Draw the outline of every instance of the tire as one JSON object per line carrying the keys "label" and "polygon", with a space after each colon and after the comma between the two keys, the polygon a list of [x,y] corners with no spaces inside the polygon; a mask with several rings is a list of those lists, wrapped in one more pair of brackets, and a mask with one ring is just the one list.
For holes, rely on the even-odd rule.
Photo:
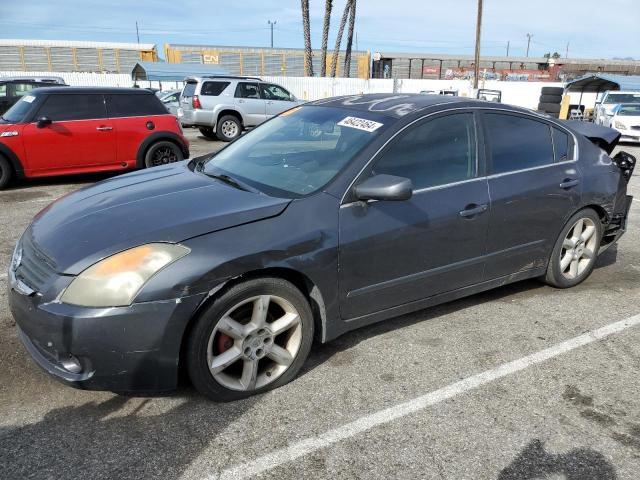
{"label": "tire", "polygon": [[550,103],[539,103],[538,105],[538,109],[547,113],[559,113],[560,111],[560,104]]}
{"label": "tire", "polygon": [[[557,288],[570,288],[584,281],[593,271],[601,241],[603,229],[600,218],[593,209],[584,209],[573,215],[568,221],[558,237],[550,258],[545,278],[546,283]],[[587,237],[585,241],[576,242],[577,236],[577,227],[582,233],[581,238]],[[591,229],[591,235],[587,236],[588,229]],[[569,246],[573,241],[573,247]],[[582,226],[578,227],[580,221]]]}
{"label": "tire", "polygon": [[564,88],[562,87],[542,87],[541,91],[541,95],[558,95],[562,96],[564,93]]}
{"label": "tire", "polygon": [[202,135],[208,139],[217,140],[218,138],[216,134],[211,127],[199,127],[199,130]]}
{"label": "tire", "polygon": [[242,124],[240,120],[235,116],[231,115],[225,115],[218,120],[216,131],[216,134],[219,140],[226,142],[230,142],[239,136],[242,132]]}
{"label": "tire", "polygon": [[168,141],[160,141],[152,144],[148,149],[145,155],[145,167],[149,168],[183,160],[184,156],[182,150],[175,143]]}
{"label": "tire", "polygon": [[13,176],[13,169],[9,161],[4,157],[0,156],[0,190],[4,189],[9,183]]}
{"label": "tire", "polygon": [[[305,296],[293,284],[278,278],[267,277],[250,280],[232,287],[211,304],[198,318],[187,339],[185,357],[189,376],[196,389],[211,400],[224,402],[238,400],[282,386],[295,378],[309,354],[313,340],[314,324],[311,308]],[[291,326],[277,333],[272,330],[272,326],[281,321],[287,317]],[[260,323],[260,309],[268,297],[265,323]],[[217,372],[208,367],[215,363],[218,358]],[[251,377],[252,367],[256,369],[256,375]],[[273,358],[286,360],[277,363]]]}
{"label": "tire", "polygon": [[545,103],[560,104],[562,100],[562,96],[560,95],[541,95],[539,99],[540,104],[541,103]]}

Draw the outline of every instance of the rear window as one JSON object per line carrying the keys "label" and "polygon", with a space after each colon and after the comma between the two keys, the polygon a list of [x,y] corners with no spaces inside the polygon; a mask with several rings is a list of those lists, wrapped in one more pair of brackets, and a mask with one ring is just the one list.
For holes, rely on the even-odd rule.
{"label": "rear window", "polygon": [[195,94],[196,84],[197,83],[187,83],[184,88],[182,94],[182,96],[187,97],[191,97]]}
{"label": "rear window", "polygon": [[37,117],[44,116],[49,117],[53,122],[58,121],[81,120],[106,118],[103,96],[99,94],[54,94],[48,96],[38,111]]}
{"label": "rear window", "polygon": [[107,108],[110,117],[125,117],[136,116],[159,115],[167,114],[167,110],[156,96],[152,94],[147,95],[141,94],[114,94],[110,95],[105,95],[107,102]]}
{"label": "rear window", "polygon": [[218,96],[229,86],[230,82],[216,82],[208,81],[203,84],[201,90],[201,95],[210,96]]}

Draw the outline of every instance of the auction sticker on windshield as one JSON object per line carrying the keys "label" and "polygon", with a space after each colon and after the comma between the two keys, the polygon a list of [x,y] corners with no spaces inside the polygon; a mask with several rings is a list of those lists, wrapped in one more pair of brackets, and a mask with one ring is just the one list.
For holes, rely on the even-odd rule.
{"label": "auction sticker on windshield", "polygon": [[383,126],[384,124],[373,121],[356,117],[349,116],[337,123],[338,126],[343,126],[357,129],[369,132],[372,132]]}

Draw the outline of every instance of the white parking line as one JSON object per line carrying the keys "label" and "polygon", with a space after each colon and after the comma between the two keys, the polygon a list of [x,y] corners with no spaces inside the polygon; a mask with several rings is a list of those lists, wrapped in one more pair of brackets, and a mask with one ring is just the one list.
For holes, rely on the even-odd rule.
{"label": "white parking line", "polygon": [[373,428],[406,416],[504,377],[568,352],[577,348],[594,342],[634,326],[640,324],[640,314],[588,332],[551,347],[472,376],[398,405],[370,414],[337,428],[328,431],[320,435],[308,438],[245,463],[234,466],[225,470],[219,475],[205,477],[209,479],[243,479],[262,473],[343,440],[348,439]]}

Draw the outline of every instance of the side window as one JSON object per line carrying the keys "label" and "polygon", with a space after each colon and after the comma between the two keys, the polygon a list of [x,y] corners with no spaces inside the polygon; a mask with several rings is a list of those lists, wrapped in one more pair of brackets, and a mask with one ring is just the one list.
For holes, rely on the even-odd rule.
{"label": "side window", "polygon": [[419,189],[471,179],[477,175],[477,156],[476,133],[473,113],[460,113],[434,119],[408,129],[386,150],[375,164],[373,173],[394,175],[411,179],[415,189]]}
{"label": "side window", "polygon": [[264,98],[268,100],[273,100],[290,101],[291,97],[290,93],[283,88],[277,85],[269,84],[262,84],[261,87]]}
{"label": "side window", "polygon": [[53,121],[61,121],[105,118],[106,114],[103,96],[98,94],[53,94],[48,96],[39,110],[36,116],[47,116]]}
{"label": "side window", "polygon": [[235,95],[236,98],[250,98],[259,99],[261,98],[258,85],[259,84],[253,83],[240,82],[236,88]]}
{"label": "side window", "polygon": [[38,85],[31,83],[14,83],[12,84],[13,88],[13,95],[19,97],[26,95],[29,92],[38,86]]}
{"label": "side window", "polygon": [[560,162],[570,160],[572,156],[570,152],[570,140],[568,134],[554,127],[552,129],[553,133],[553,137],[554,157],[556,162]]}
{"label": "side window", "polygon": [[0,84],[0,97],[6,97],[7,95],[7,85],[5,84]]}
{"label": "side window", "polygon": [[208,81],[203,84],[201,90],[201,95],[206,96],[218,96],[229,86],[230,82],[218,82]]}
{"label": "side window", "polygon": [[161,101],[154,94],[111,94],[113,95],[105,95],[109,117],[128,117],[154,115],[161,115],[168,114]]}
{"label": "side window", "polygon": [[513,115],[490,113],[485,113],[484,117],[491,151],[491,173],[496,174],[552,164],[554,161],[554,157],[549,124]]}

